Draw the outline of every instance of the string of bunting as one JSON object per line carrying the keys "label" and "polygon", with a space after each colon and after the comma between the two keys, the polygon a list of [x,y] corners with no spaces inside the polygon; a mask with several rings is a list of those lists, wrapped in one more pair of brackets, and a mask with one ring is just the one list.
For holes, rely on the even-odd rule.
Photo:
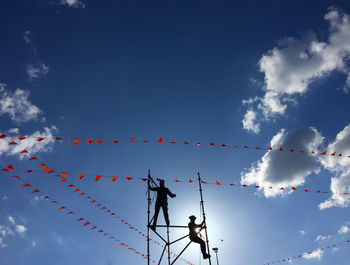
{"label": "string of bunting", "polygon": [[[200,146],[219,147],[223,148],[244,149],[248,149],[264,151],[268,151],[277,150],[281,152],[285,152],[303,154],[308,154],[308,152],[294,148],[290,147],[289,148],[283,147],[272,148],[272,146],[261,148],[263,147],[253,147],[246,145],[240,145],[218,144],[212,142],[206,143],[198,142],[180,141],[182,142],[170,140],[166,141],[161,137],[157,140],[146,140],[144,139],[140,140],[130,137],[130,139],[126,141],[119,140],[113,139],[97,139],[86,139],[88,140],[75,139],[71,142],[72,146],[76,146],[80,143],[95,144],[109,143],[118,144],[123,142],[134,143],[152,143],[161,144],[165,143],[172,144],[177,144],[190,145],[199,147]],[[350,158],[350,154],[343,155],[341,152],[325,150],[323,152],[311,151],[310,155],[328,156],[340,158]],[[0,135],[0,139],[6,138],[10,139],[9,145],[17,145],[18,141],[22,141],[27,140],[33,138],[26,136],[16,136],[10,137],[3,133]],[[37,137],[33,139],[37,142],[41,142],[47,140],[52,140],[61,141],[66,140],[62,137]]]}
{"label": "string of bunting", "polygon": [[273,264],[282,263],[288,262],[289,263],[300,260],[304,258],[306,258],[311,255],[318,252],[319,251],[323,251],[336,248],[343,245],[348,244],[350,243],[350,240],[345,240],[345,241],[335,244],[330,245],[325,247],[320,248],[313,251],[308,251],[301,254],[286,258],[283,258],[279,260],[274,261],[263,264],[264,265],[269,265]]}
{"label": "string of bunting", "polygon": [[[26,173],[39,172],[44,172],[50,174],[55,172],[55,176],[60,177],[60,182],[67,182],[67,175],[78,176],[76,180],[80,180],[89,178],[93,178],[93,181],[96,182],[102,178],[109,179],[113,183],[117,183],[123,180],[127,181],[127,182],[139,180],[146,182],[148,178],[126,176],[122,177],[109,175],[95,174],[84,174],[66,171],[62,172],[58,172],[54,170],[49,168],[46,164],[42,163],[38,166],[44,168],[40,171],[30,169],[25,171]],[[291,187],[277,187],[269,186],[253,185],[237,183],[225,183],[220,180],[215,180],[215,182],[205,181],[207,180],[201,180],[202,185],[203,184],[219,186],[229,186],[235,188],[240,188],[246,190],[249,188],[257,190],[261,190],[263,187],[267,190],[296,192],[297,191],[306,193],[323,194],[338,194],[346,196],[350,196],[349,192],[336,193],[328,191],[323,191],[318,189],[310,188],[297,188],[293,186]],[[197,181],[193,179],[189,178],[185,180],[180,180],[177,178],[171,180],[175,183],[183,183],[187,184],[196,183]],[[38,160],[38,157],[32,157],[28,160]],[[3,168],[2,171],[7,171],[9,168]],[[157,178],[158,181],[165,179]]]}
{"label": "string of bunting", "polygon": [[[69,215],[75,216],[79,216],[79,218],[75,220],[82,223],[82,227],[87,229],[88,232],[93,230],[101,234],[107,238],[116,242],[121,246],[126,247],[130,251],[140,256],[144,259],[147,259],[147,255],[144,254],[131,247],[127,244],[123,242],[114,235],[107,232],[101,227],[92,223],[85,218],[80,215],[75,211],[68,207],[61,204],[61,203],[32,185],[20,177],[18,176],[10,176],[15,179],[16,179],[22,183],[22,187],[30,189],[32,194],[41,194],[42,198],[50,202],[55,207],[57,207],[58,211],[66,212],[68,216]],[[150,258],[151,263],[156,263],[156,261]],[[12,166],[8,166],[7,168],[11,169]]]}

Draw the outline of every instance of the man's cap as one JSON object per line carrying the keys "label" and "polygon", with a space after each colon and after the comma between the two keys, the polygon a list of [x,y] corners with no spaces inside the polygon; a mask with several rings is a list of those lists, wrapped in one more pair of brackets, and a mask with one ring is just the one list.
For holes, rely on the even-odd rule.
{"label": "man's cap", "polygon": [[190,216],[189,217],[190,220],[196,219],[196,216],[192,215]]}

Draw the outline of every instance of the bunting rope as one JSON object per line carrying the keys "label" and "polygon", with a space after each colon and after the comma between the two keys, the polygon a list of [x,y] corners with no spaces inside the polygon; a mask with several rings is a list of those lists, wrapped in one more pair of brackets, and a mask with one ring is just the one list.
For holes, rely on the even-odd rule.
{"label": "bunting rope", "polygon": [[[309,153],[303,150],[298,150],[292,147],[282,147],[272,148],[272,146],[262,148],[260,147],[253,147],[246,145],[236,145],[220,144],[216,144],[212,142],[206,143],[198,142],[192,143],[188,141],[182,141],[180,142],[171,140],[165,141],[162,136],[157,140],[137,140],[131,137],[128,141],[123,141],[129,143],[145,143],[162,144],[166,143],[171,144],[179,144],[196,146],[197,147],[202,146],[227,148],[236,149],[247,149],[265,151],[270,151],[277,150],[281,152],[285,152],[303,154],[317,156],[330,156],[336,158],[350,158],[350,154],[344,155],[341,152],[325,150],[322,152],[315,151],[313,150]],[[66,140],[62,137],[34,137],[36,138],[25,136],[16,136],[10,137],[3,133],[0,136],[0,140],[3,139],[8,138],[10,141],[9,145],[15,145],[19,144],[15,141],[22,141],[30,139],[35,139],[36,142],[41,142],[45,140],[52,140],[61,141]],[[90,145],[93,143],[97,144],[108,143],[118,144],[124,142],[120,140],[110,139],[99,140],[91,139],[84,140],[78,139],[74,139],[71,143],[73,147],[80,143],[84,142]]]}
{"label": "bunting rope", "polygon": [[[102,234],[109,239],[119,243],[118,245],[121,246],[125,247],[129,250],[133,252],[135,254],[140,255],[143,259],[147,259],[147,255],[144,254],[134,248],[131,247],[127,244],[123,242],[115,236],[112,234],[108,233],[103,229],[99,226],[93,224],[85,218],[81,217],[80,217],[75,221],[79,222],[83,222],[82,227],[85,228],[91,228],[88,230],[94,230]],[[57,210],[68,213],[66,214],[68,215],[81,216],[75,211],[68,207],[63,205],[58,201],[49,196],[20,177],[18,176],[10,176],[13,178],[23,183],[22,186],[29,189],[33,192],[30,193],[41,194],[42,198],[47,200],[51,202],[53,206],[57,205],[60,205]],[[150,258],[151,263],[156,263],[156,261]]]}
{"label": "bunting rope", "polygon": [[319,248],[313,251],[302,252],[304,253],[302,254],[296,255],[292,257],[283,258],[279,260],[274,261],[263,264],[264,265],[268,265],[280,263],[296,261],[303,259],[301,258],[306,258],[313,254],[315,254],[318,252],[323,251],[334,248],[350,243],[350,240],[345,240],[345,241],[335,244],[330,245],[325,247]]}

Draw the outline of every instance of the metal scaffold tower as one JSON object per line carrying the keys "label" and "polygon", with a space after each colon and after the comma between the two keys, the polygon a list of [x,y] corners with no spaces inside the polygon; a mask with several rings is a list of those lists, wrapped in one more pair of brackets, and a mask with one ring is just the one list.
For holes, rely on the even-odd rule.
{"label": "metal scaffold tower", "polygon": [[[151,220],[151,206],[152,202],[151,197],[151,190],[148,184],[147,195],[147,200],[148,204],[147,213],[147,264],[150,265],[150,235],[151,229],[164,243],[163,250],[158,262],[158,265],[160,265],[163,259],[165,252],[167,252],[167,265],[173,265],[177,261],[189,246],[193,242],[190,240],[187,244],[182,250],[179,254],[172,253],[170,249],[171,245],[184,239],[190,236],[187,234],[173,241],[170,241],[170,229],[188,229],[188,226],[176,225],[157,225],[154,227],[159,227],[166,228],[166,237],[163,236],[156,231],[156,229],[152,230],[151,227],[152,227],[151,223],[154,217]],[[210,250],[206,223],[205,222],[205,216],[204,203],[202,189],[202,181],[199,172],[198,174],[198,178],[200,198],[200,204],[202,215],[204,222],[204,226],[198,231],[205,230],[206,244],[209,256],[208,260],[210,265],[211,265]],[[149,169],[148,174],[148,183],[153,183],[154,186],[158,188],[157,184],[152,178]],[[193,265],[193,264],[187,261],[187,264]],[[172,261],[171,257],[175,258]]]}

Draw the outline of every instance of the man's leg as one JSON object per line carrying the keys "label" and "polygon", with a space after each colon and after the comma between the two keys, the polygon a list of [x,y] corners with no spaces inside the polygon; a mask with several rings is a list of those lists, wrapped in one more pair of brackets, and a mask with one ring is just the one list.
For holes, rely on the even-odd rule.
{"label": "man's leg", "polygon": [[160,204],[156,202],[155,207],[155,211],[153,219],[153,226],[152,224],[151,229],[153,229],[155,232],[156,228],[157,220],[159,212],[161,206]]}
{"label": "man's leg", "polygon": [[168,204],[167,203],[163,203],[162,206],[164,217],[166,224],[168,227],[170,224],[168,212],[168,206],[167,208]]}
{"label": "man's leg", "polygon": [[198,237],[189,238],[192,239],[190,240],[196,243],[200,244],[201,252],[203,256],[204,259],[208,258],[211,256],[207,254],[206,251],[206,246],[205,242],[200,238]]}

